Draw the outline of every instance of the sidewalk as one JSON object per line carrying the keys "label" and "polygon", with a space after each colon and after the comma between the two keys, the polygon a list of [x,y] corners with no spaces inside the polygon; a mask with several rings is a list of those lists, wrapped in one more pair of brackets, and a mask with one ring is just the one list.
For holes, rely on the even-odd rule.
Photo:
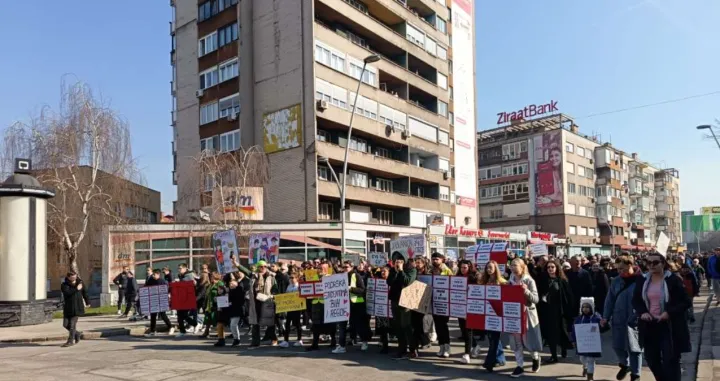
{"label": "sidewalk", "polygon": [[[720,380],[720,309],[715,306],[715,300],[710,296],[703,298],[708,306],[707,312],[702,317],[702,327],[699,339],[699,351],[696,353],[695,341],[693,341],[694,359],[697,364],[697,372],[687,380],[709,381]],[[708,291],[704,294],[707,295]]]}
{"label": "sidewalk", "polygon": [[[106,337],[124,335],[140,335],[144,334],[148,321],[129,322],[127,318],[120,318],[115,315],[104,315],[100,316],[83,317],[78,320],[78,328],[83,334],[83,339],[94,339],[102,337]],[[62,319],[55,319],[51,322],[46,324],[18,327],[0,328],[0,343],[21,343],[66,340],[69,335],[62,325]]]}

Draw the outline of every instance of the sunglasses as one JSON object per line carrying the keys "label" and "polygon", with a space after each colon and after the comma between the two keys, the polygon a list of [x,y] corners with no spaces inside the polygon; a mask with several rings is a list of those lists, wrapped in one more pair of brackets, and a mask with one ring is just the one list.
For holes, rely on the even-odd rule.
{"label": "sunglasses", "polygon": [[662,264],[663,262],[659,260],[654,260],[656,261],[647,261],[647,264],[650,266],[656,266]]}

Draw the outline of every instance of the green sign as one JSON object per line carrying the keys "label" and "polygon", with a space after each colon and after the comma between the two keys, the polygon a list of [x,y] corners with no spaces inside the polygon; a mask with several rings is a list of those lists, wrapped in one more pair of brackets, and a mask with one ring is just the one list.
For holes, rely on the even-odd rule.
{"label": "green sign", "polygon": [[682,230],[687,232],[688,231],[697,232],[695,233],[704,232],[713,232],[720,231],[720,214],[714,214],[712,215],[696,215],[684,216],[682,220]]}

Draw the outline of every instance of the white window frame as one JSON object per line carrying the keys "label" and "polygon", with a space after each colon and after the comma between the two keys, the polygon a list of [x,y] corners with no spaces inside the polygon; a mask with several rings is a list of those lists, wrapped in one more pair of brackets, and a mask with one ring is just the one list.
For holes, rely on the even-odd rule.
{"label": "white window frame", "polygon": [[450,141],[449,132],[441,129],[438,129],[438,143],[448,146]]}
{"label": "white window frame", "polygon": [[200,140],[201,150],[202,152],[206,152],[211,153],[216,151],[216,147],[214,147],[214,137],[215,136],[203,139]]}
{"label": "white window frame", "polygon": [[448,77],[445,75],[439,72],[437,72],[437,85],[441,88],[447,90],[448,88]]}
{"label": "white window frame", "polygon": [[394,184],[392,180],[382,178],[378,177],[377,179],[376,177],[376,189],[379,191],[387,192],[392,193],[393,191],[393,186]]}
{"label": "white window frame", "polygon": [[575,174],[575,164],[570,162],[567,162],[568,167],[567,168],[567,173],[571,174]]}
{"label": "white window frame", "polygon": [[[237,116],[240,112],[240,107],[239,92],[234,94],[223,98],[218,101],[219,118],[226,117],[233,114]],[[231,107],[221,108],[221,104],[227,101],[232,101],[229,106]],[[234,98],[236,98],[237,102],[234,101]]]}
{"label": "white window frame", "polygon": [[236,129],[220,135],[220,152],[230,152],[235,151],[240,149],[240,130]]}
{"label": "white window frame", "polygon": [[448,104],[438,99],[437,102],[438,115],[440,115],[447,118],[448,116]]}
{"label": "white window frame", "polygon": [[436,16],[436,25],[435,25],[437,30],[444,34],[447,34],[447,21],[441,18]]}
{"label": "white window frame", "polygon": [[571,225],[569,227],[569,234],[572,235],[577,235],[577,226]]}
{"label": "white window frame", "polygon": [[577,211],[578,215],[582,216],[586,216],[587,214],[587,207],[582,205],[579,205],[577,209]]}
{"label": "white window frame", "polygon": [[[348,173],[349,179],[350,186],[351,185],[359,187],[368,188],[368,183],[369,177],[367,173],[358,171],[351,170],[350,169]],[[361,183],[363,177],[364,179],[364,184]],[[359,181],[355,180],[359,177]]]}
{"label": "white window frame", "polygon": [[393,223],[394,212],[392,210],[378,209],[377,208],[378,223],[384,225],[392,225]]}
{"label": "white window frame", "polygon": [[[213,32],[200,38],[198,42],[198,57],[201,57],[212,52],[218,49],[217,31]],[[210,44],[207,43],[210,42]],[[210,48],[207,47],[210,46]]]}
{"label": "white window frame", "polygon": [[445,201],[450,201],[450,188],[446,186],[442,186],[442,184],[439,188],[440,200]]}
{"label": "white window frame", "polygon": [[578,156],[585,157],[585,148],[581,147],[582,146],[577,146],[576,149],[576,153]]}
{"label": "white window frame", "polygon": [[382,157],[384,158],[391,159],[392,157],[390,150],[384,147],[376,147],[376,156]]}
{"label": "white window frame", "polygon": [[218,102],[212,102],[200,106],[200,125],[202,125],[213,122],[218,120]]}
{"label": "white window frame", "polygon": [[[329,82],[316,78],[316,89],[315,98],[325,100],[330,104],[337,107],[348,110],[348,103],[349,91],[339,86],[333,84]],[[331,94],[324,93],[321,87],[327,87]]]}
{"label": "white window frame", "polygon": [[200,89],[204,90],[205,89],[215,86],[219,83],[219,76],[218,67],[214,66],[200,73],[199,72],[200,82]]}
{"label": "white window frame", "polygon": [[[323,42],[316,40],[315,43],[315,60],[320,63],[337,71],[344,73],[347,71],[347,55],[343,52]],[[324,50],[319,55],[318,48]]]}
{"label": "white window frame", "polygon": [[566,152],[574,153],[574,145],[572,143],[568,142],[566,142],[565,147]]}
{"label": "white window frame", "polygon": [[318,178],[322,180],[328,181],[332,181],[332,176],[330,171],[328,167],[324,165],[317,166],[318,170]]}
{"label": "white window frame", "polygon": [[[236,58],[229,60],[222,63],[218,66],[218,79],[219,83],[221,83],[239,76],[239,60]],[[228,72],[229,67],[229,76],[223,74],[224,72]]]}
{"label": "white window frame", "polygon": [[352,136],[348,144],[350,145],[350,149],[353,150],[366,153],[368,148],[368,144],[367,140],[353,136]]}
{"label": "white window frame", "polygon": [[443,60],[447,60],[447,49],[439,44],[437,46],[437,57],[443,59]]}
{"label": "white window frame", "polygon": [[328,202],[319,202],[318,213],[318,219],[321,220],[332,220],[334,215],[334,206],[332,203]]}
{"label": "white window frame", "polygon": [[[360,80],[360,73],[362,73],[363,61],[349,55],[347,56],[348,68],[348,74],[355,79]],[[365,65],[365,72],[363,73],[362,82],[369,85],[374,87],[378,87],[378,76],[377,69],[370,65]]]}

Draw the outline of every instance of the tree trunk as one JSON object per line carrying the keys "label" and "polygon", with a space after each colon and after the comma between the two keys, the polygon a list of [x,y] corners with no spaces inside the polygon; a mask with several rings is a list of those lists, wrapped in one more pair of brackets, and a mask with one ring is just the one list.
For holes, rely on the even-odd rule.
{"label": "tree trunk", "polygon": [[77,248],[68,248],[70,249],[66,249],[66,253],[68,262],[68,271],[74,272],[75,273],[79,275],[79,270],[77,262]]}

